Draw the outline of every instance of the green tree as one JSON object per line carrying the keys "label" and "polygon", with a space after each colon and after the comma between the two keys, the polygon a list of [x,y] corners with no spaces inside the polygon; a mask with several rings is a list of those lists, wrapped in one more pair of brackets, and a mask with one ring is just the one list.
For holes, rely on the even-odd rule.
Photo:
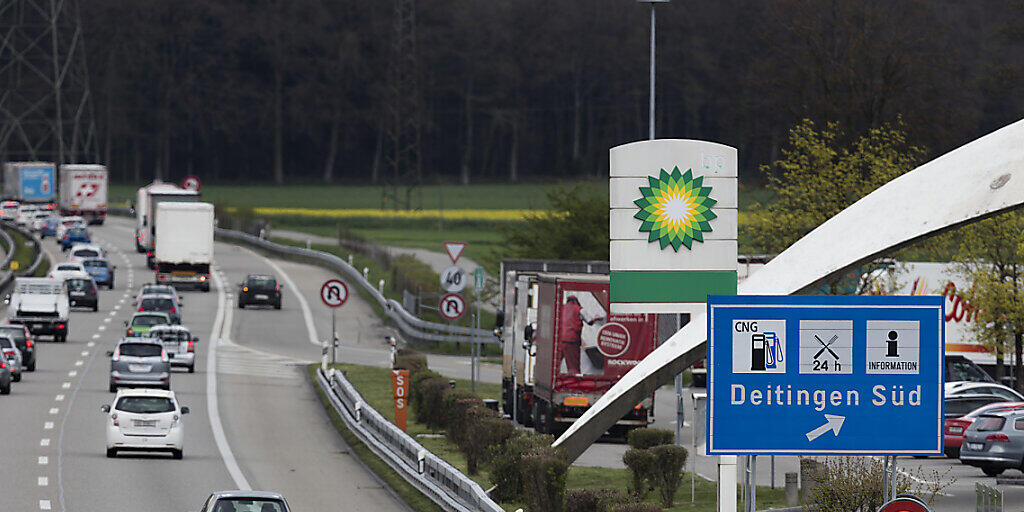
{"label": "green tree", "polygon": [[607,196],[587,193],[580,185],[567,188],[560,187],[548,193],[549,210],[531,215],[522,223],[505,228],[506,240],[503,245],[502,257],[510,257],[573,260],[594,260],[607,261],[609,257],[609,213]]}
{"label": "green tree", "polygon": [[[782,149],[782,159],[760,168],[767,180],[767,187],[776,200],[765,206],[754,206],[751,226],[744,235],[750,237],[756,246],[769,253],[780,252],[821,224],[875,189],[917,166],[924,157],[925,150],[909,144],[901,123],[883,125],[853,139],[842,131],[837,123],[830,123],[821,130],[813,122],[805,119],[789,131],[788,146]],[[840,294],[847,286],[839,277],[828,284],[827,293]]]}
{"label": "green tree", "polygon": [[960,272],[974,285],[964,292],[963,296],[976,316],[974,322],[968,322],[972,333],[997,355],[997,376],[1002,377],[1003,355],[1011,344],[1016,357],[1015,374],[1016,379],[1015,386],[1018,390],[1024,390],[1024,367],[1021,360],[1024,349],[1024,241],[1024,212],[1011,212],[975,224],[959,230],[960,244],[958,255],[958,265]]}

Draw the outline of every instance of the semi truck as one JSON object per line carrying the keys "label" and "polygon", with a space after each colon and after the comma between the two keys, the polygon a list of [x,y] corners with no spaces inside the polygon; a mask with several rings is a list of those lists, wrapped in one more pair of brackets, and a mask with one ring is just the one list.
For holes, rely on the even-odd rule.
{"label": "semi truck", "polygon": [[[517,279],[517,290],[529,290],[530,298],[521,321],[525,352],[531,354],[524,364],[524,377],[531,373],[526,366],[532,358],[533,385],[528,416],[519,406],[524,415],[540,433],[560,433],[576,420],[625,374],[655,349],[658,333],[658,317],[653,314],[610,315],[608,275],[538,273]],[[614,425],[609,434],[623,437],[631,429],[646,427],[653,419],[653,396],[644,399]],[[529,324],[531,317],[530,309],[534,310],[536,328]]]}
{"label": "semi truck", "polygon": [[4,199],[18,201],[22,203],[52,203],[56,194],[56,184],[55,164],[51,162],[6,162],[4,166],[4,176],[3,191]]}
{"label": "semi truck", "polygon": [[138,250],[147,254],[147,264],[153,269],[153,257],[157,211],[156,206],[163,202],[197,202],[201,199],[198,192],[183,189],[173,184],[156,181],[151,184],[139,189],[136,206],[137,225],[136,230],[136,242]]}
{"label": "semi truck", "polygon": [[13,324],[22,324],[34,335],[52,335],[56,342],[66,342],[69,330],[69,318],[70,306],[65,282],[59,279],[18,277],[15,281],[12,293],[6,297],[4,302],[8,305],[9,322]]}
{"label": "semi truck", "polygon": [[108,172],[106,166],[95,164],[62,164],[59,168],[59,207],[62,216],[81,216],[91,224],[103,224],[107,213],[108,179]]}
{"label": "semi truck", "polygon": [[163,201],[156,205],[155,228],[155,246],[153,259],[157,284],[168,284],[178,287],[194,287],[206,292],[210,290],[210,266],[212,262],[214,245],[214,207],[211,203]]}

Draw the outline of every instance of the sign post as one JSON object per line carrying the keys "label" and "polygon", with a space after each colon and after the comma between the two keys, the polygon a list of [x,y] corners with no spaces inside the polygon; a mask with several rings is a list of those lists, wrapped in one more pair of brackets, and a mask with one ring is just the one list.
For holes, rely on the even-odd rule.
{"label": "sign post", "polygon": [[392,369],[392,386],[394,399],[395,415],[395,425],[399,427],[402,431],[406,431],[407,421],[407,408],[409,393],[409,371],[404,369]]}
{"label": "sign post", "polygon": [[336,327],[336,310],[346,302],[348,297],[348,290],[347,286],[343,281],[336,279],[332,279],[327,281],[322,285],[320,293],[323,303],[331,308],[332,323],[331,326],[331,336],[329,342],[331,345],[331,362],[333,365],[336,361],[336,349],[338,345],[338,341]]}

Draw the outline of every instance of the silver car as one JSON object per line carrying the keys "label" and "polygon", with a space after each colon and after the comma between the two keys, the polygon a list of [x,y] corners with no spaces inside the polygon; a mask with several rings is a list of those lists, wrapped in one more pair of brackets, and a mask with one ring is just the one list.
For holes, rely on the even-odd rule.
{"label": "silver car", "polygon": [[979,415],[967,429],[960,451],[960,459],[962,463],[979,468],[988,476],[997,476],[1007,469],[1016,469],[1024,471],[1024,410],[1011,410],[1004,412]]}
{"label": "silver car", "polygon": [[192,336],[188,328],[182,325],[163,325],[154,325],[146,334],[146,337],[160,340],[163,344],[164,350],[168,355],[172,367],[186,367],[189,373],[194,373],[196,356],[195,345],[199,340],[197,336]]}
{"label": "silver car", "polygon": [[116,392],[119,387],[159,387],[166,390],[170,390],[170,362],[161,342],[155,339],[134,337],[121,339],[118,343],[116,349],[107,353],[111,358],[111,363],[109,387],[109,392]]}
{"label": "silver car", "polygon": [[22,354],[11,337],[6,335],[0,335],[0,352],[7,363],[11,376],[12,382],[20,382],[22,375],[22,371],[23,365]]}
{"label": "silver car", "polygon": [[234,491],[220,491],[212,493],[208,498],[200,512],[291,512],[284,497],[280,493],[264,491],[248,491],[236,490]]}

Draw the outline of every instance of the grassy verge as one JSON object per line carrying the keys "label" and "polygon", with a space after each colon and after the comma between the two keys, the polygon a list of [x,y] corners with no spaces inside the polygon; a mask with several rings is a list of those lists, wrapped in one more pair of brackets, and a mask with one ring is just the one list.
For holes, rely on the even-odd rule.
{"label": "grassy verge", "polygon": [[[348,364],[340,364],[335,367],[343,370],[349,380],[359,391],[368,404],[390,420],[394,420],[394,413],[390,371],[385,368],[371,367]],[[567,478],[567,489],[617,489],[625,493],[631,477],[628,470],[608,468],[574,466],[570,468]],[[452,443],[442,436],[443,431],[431,431],[418,421],[410,407],[407,411],[408,433],[416,438],[424,447],[445,460],[464,473],[467,469],[465,458]],[[690,474],[684,472],[683,481],[677,493],[674,505],[664,510],[672,512],[679,511],[711,512],[716,510],[716,483],[698,476],[695,480],[695,492],[692,504],[689,484]],[[757,493],[759,509],[785,506],[784,489],[772,489],[768,487],[759,487]],[[500,385],[478,383],[477,394],[484,398],[500,398]],[[491,484],[486,468],[472,478],[485,488],[489,488]],[[523,506],[523,503],[501,503],[505,510],[513,511]],[[456,380],[457,389],[470,390],[469,381]],[[649,496],[646,501],[650,503],[657,503],[657,497]]]}
{"label": "grassy verge", "polygon": [[[13,229],[4,229],[12,238],[14,245],[14,254],[9,265],[4,269],[10,269],[13,265],[15,272],[28,268],[34,262],[36,255],[31,240],[18,231]],[[49,263],[48,259],[44,257],[42,262],[33,275],[35,277],[45,276],[49,270]]]}
{"label": "grassy verge", "polygon": [[308,372],[311,384],[330,418],[332,423],[362,463],[392,488],[400,498],[414,510],[421,512],[439,512],[443,510],[421,493],[368,448],[347,428],[344,422],[331,405],[317,382],[316,370],[319,365],[309,365]]}

